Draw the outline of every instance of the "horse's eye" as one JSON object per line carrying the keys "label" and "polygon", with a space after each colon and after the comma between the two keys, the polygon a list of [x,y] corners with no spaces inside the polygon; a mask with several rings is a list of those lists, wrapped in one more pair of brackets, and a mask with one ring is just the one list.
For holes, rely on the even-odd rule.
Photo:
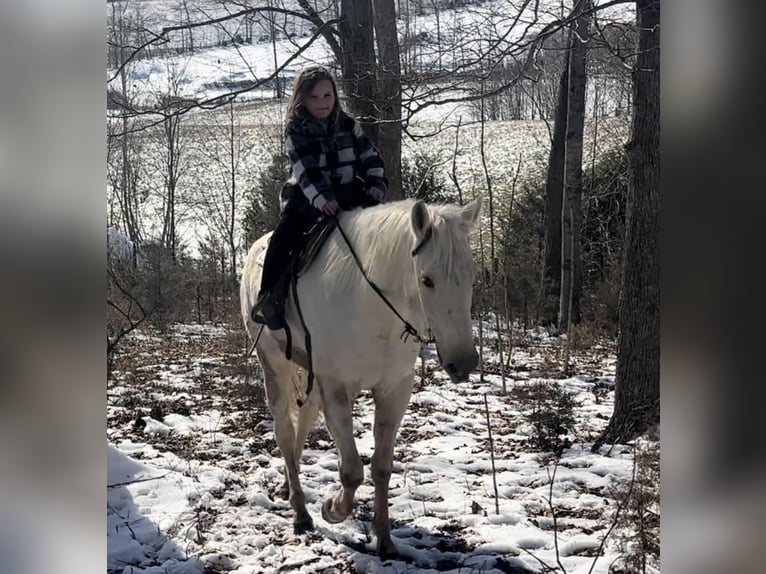
{"label": "horse's eye", "polygon": [[422,278],[422,281],[423,285],[429,288],[434,288],[434,284],[430,277],[426,276]]}

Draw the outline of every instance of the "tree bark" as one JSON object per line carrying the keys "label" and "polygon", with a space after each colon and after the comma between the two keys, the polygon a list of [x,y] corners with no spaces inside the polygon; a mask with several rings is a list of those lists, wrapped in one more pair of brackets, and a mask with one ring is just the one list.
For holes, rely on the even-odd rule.
{"label": "tree bark", "polygon": [[373,37],[373,13],[371,0],[341,0],[341,21],[339,25],[341,52],[341,84],[344,92],[348,99],[348,104],[351,112],[361,123],[365,124],[365,131],[378,149],[378,127],[376,123],[375,102],[376,64]]}
{"label": "tree bark", "polygon": [[401,82],[400,51],[397,33],[397,24],[394,0],[374,0],[374,22],[378,53],[377,113],[380,121],[377,146],[385,165],[389,183],[386,198],[389,202],[404,198],[401,182],[401,138],[402,134],[401,115]]}
{"label": "tree bark", "polygon": [[568,99],[569,55],[567,51],[559,85],[559,92],[554,119],[554,127],[548,163],[545,190],[545,256],[542,286],[540,296],[540,315],[544,325],[557,322],[558,303],[561,287],[561,256],[562,214],[564,183],[564,153]]}
{"label": "tree bark", "polygon": [[[567,113],[564,160],[564,199],[562,207],[561,279],[559,303],[558,326],[563,329],[568,329],[569,323],[578,323],[580,318],[581,273],[580,254],[580,238],[582,214],[582,165],[586,85],[587,77],[586,69],[588,28],[590,16],[586,14],[578,17],[573,26],[570,45]],[[574,11],[580,15],[591,8],[592,0],[579,0]]]}
{"label": "tree bark", "polygon": [[633,74],[633,109],[632,138],[627,146],[630,165],[626,222],[625,264],[619,322],[618,356],[614,413],[604,433],[594,446],[594,450],[605,442],[627,442],[659,422],[660,347],[659,342],[659,160],[660,0],[637,0],[636,7],[639,36],[639,51]]}

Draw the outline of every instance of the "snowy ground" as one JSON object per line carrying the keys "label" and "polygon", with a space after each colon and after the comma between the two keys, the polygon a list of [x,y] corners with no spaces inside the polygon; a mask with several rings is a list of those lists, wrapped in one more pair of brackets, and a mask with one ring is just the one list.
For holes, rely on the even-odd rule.
{"label": "snowy ground", "polygon": [[[560,372],[561,341],[540,333],[526,338],[515,348],[507,395],[502,395],[500,375],[487,375],[484,384],[475,373],[467,384],[453,384],[429,357],[424,381],[419,380],[398,437],[390,499],[393,538],[403,558],[382,563],[375,555],[371,524],[372,488],[367,465],[365,482],[358,491],[355,515],[340,525],[330,525],[321,519],[320,503],[336,489],[338,462],[332,439],[321,424],[310,435],[302,466],[302,481],[317,529],[309,535],[294,536],[291,526],[291,510],[276,493],[282,482],[282,464],[264,403],[257,365],[245,366],[240,355],[245,340],[238,327],[176,326],[168,336],[145,332],[127,342],[108,387],[108,573],[274,572],[541,572],[557,565],[557,556],[569,574],[590,572],[618,503],[609,496],[614,483],[630,479],[632,468],[631,448],[619,445],[592,455],[589,446],[612,412],[614,356],[610,346],[598,346],[575,357],[575,377],[548,379],[575,395],[578,424],[557,466],[552,455],[535,451],[530,441],[532,428],[523,414],[530,412],[529,389],[536,382]],[[355,429],[359,449],[366,466],[373,451],[371,398],[365,394],[357,400]],[[499,510],[496,514],[484,399],[486,392],[494,441]],[[608,541],[592,572],[605,573],[617,554]]]}

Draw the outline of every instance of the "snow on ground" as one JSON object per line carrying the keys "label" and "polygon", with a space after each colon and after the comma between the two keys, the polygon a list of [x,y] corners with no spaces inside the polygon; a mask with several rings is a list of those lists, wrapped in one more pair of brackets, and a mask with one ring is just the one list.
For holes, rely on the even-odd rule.
{"label": "snow on ground", "polygon": [[[555,378],[542,365],[561,354],[561,341],[539,332],[514,349],[507,395],[502,394],[500,376],[488,374],[482,383],[477,373],[467,383],[453,384],[434,362],[432,350],[424,352],[426,379],[418,382],[398,437],[389,501],[393,536],[402,558],[382,563],[375,554],[371,527],[373,491],[368,466],[373,450],[371,397],[365,393],[356,401],[355,436],[368,476],[358,491],[354,517],[334,526],[321,519],[320,504],[338,486],[338,460],[331,437],[321,424],[311,433],[302,461],[302,482],[316,527],[312,534],[294,536],[288,503],[276,494],[283,481],[282,463],[264,402],[257,365],[242,363],[243,336],[238,328],[185,325],[174,327],[167,335],[145,332],[127,342],[108,387],[108,572],[129,574],[233,572],[242,574],[260,572],[509,572],[544,571],[543,564],[556,565],[556,543],[561,563],[570,574],[589,572],[616,507],[609,487],[632,476],[631,448],[619,444],[609,452],[590,453],[591,442],[606,423],[613,407],[614,354],[611,346],[596,347],[575,361],[575,377]],[[531,407],[525,400],[531,386],[545,379],[572,393],[577,401],[577,430],[556,466],[552,455],[534,451],[530,444],[531,427],[524,415]],[[486,392],[494,442],[499,514],[495,508],[484,399]],[[617,555],[609,543],[592,572],[604,574]],[[549,497],[551,493],[558,528],[555,534]]]}

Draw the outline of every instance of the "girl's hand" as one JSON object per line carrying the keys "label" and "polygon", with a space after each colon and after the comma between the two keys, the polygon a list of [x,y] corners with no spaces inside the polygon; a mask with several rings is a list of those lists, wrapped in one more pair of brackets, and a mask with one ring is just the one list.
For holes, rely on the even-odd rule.
{"label": "girl's hand", "polygon": [[337,200],[331,200],[326,202],[322,208],[322,212],[327,215],[334,215],[338,211],[339,207]]}
{"label": "girl's hand", "polygon": [[380,189],[374,186],[373,187],[368,188],[367,193],[370,197],[379,202],[383,199],[384,195],[384,192]]}

